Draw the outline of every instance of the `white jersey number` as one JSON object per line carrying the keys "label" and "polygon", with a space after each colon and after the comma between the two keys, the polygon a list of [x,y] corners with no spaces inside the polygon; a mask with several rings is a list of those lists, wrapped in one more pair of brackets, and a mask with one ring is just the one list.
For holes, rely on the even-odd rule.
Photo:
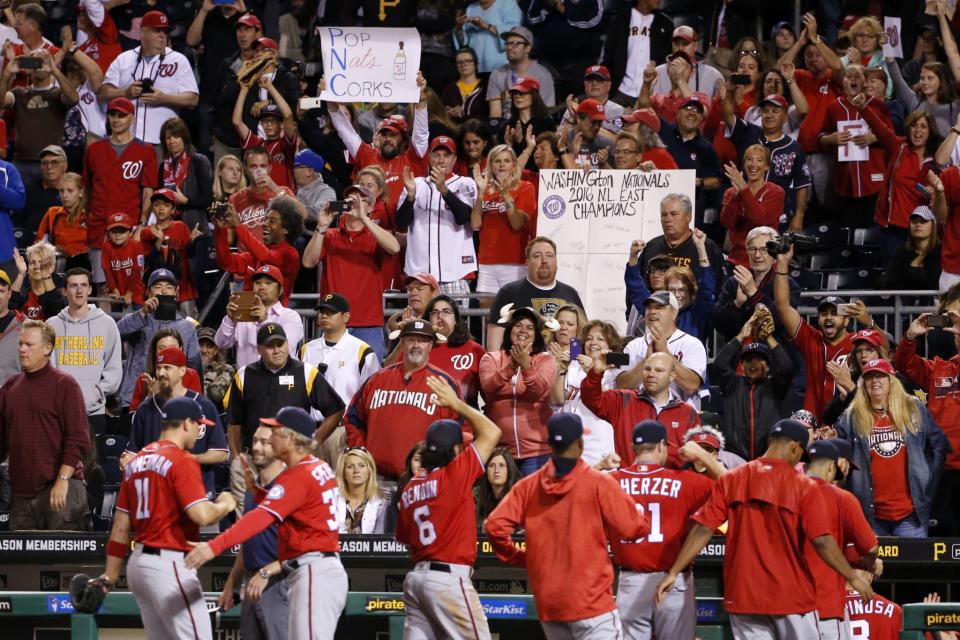
{"label": "white jersey number", "polygon": [[434,526],[428,519],[430,515],[429,506],[421,506],[414,510],[413,515],[413,519],[417,525],[420,544],[424,546],[432,544],[437,538]]}
{"label": "white jersey number", "polygon": [[150,518],[149,501],[149,478],[136,478],[134,482],[137,498],[137,508],[135,514],[137,520]]}
{"label": "white jersey number", "polygon": [[639,544],[644,542],[655,543],[662,543],[665,539],[661,529],[661,511],[659,503],[652,503],[648,504],[645,511],[643,505],[637,503],[635,508],[642,513],[649,512],[649,518],[651,530],[648,536],[639,538],[635,540],[623,540],[622,542],[628,544]]}
{"label": "white jersey number", "polygon": [[852,640],[870,640],[870,626],[868,621],[864,620],[852,620],[849,622],[850,626],[851,636]]}
{"label": "white jersey number", "polygon": [[332,488],[322,492],[322,499],[324,504],[328,506],[331,518],[327,520],[328,527],[332,531],[336,531],[339,529],[336,511],[336,506],[339,501],[339,488]]}

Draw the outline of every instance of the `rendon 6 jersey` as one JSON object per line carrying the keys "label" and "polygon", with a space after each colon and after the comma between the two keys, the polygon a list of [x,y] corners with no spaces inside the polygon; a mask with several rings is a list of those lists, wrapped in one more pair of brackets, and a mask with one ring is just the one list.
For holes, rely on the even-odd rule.
{"label": "rendon 6 jersey", "polygon": [[428,560],[472,566],[476,558],[477,535],[476,514],[473,493],[473,484],[485,471],[485,465],[476,447],[471,444],[446,466],[427,472],[421,471],[409,482],[401,493],[396,535],[398,541],[409,547],[413,562]]}
{"label": "rendon 6 jersey", "polygon": [[651,530],[648,536],[635,540],[612,539],[611,545],[616,563],[626,570],[646,573],[668,571],[677,557],[691,525],[690,517],[710,496],[714,483],[708,478],[695,472],[669,469],[656,465],[640,464],[612,472],[612,476],[618,481],[625,492],[644,508]]}
{"label": "rendon 6 jersey", "polygon": [[193,455],[168,441],[157,441],[146,446],[130,462],[125,468],[116,508],[129,514],[138,543],[157,548],[190,551],[192,547],[186,542],[199,540],[199,528],[186,513],[187,509],[200,502],[207,500],[207,493],[202,480],[200,467]]}

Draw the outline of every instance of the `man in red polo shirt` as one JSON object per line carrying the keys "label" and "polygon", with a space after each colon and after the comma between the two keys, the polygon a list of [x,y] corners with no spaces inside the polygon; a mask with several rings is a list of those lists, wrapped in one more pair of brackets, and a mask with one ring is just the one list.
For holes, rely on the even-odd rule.
{"label": "man in red polo shirt", "polygon": [[675,562],[657,587],[656,600],[659,605],[680,574],[692,562],[722,524],[728,522],[724,568],[724,608],[730,615],[731,626],[735,637],[766,638],[818,638],[816,588],[813,576],[803,556],[803,540],[810,540],[817,554],[834,570],[848,580],[853,588],[868,601],[874,595],[869,583],[853,571],[831,533],[831,525],[821,495],[813,481],[796,472],[795,467],[804,453],[809,437],[806,427],[797,420],[785,419],[776,423],[770,433],[769,446],[764,456],[726,473],[719,478],[707,502],[692,516],[695,522]]}

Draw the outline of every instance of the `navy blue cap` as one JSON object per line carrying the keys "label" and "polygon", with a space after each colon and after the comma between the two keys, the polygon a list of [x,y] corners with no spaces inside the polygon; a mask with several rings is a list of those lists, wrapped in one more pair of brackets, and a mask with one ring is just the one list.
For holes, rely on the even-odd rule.
{"label": "navy blue cap", "polygon": [[191,419],[206,425],[214,425],[214,422],[206,418],[200,405],[195,399],[185,396],[173,398],[166,402],[160,412],[162,420],[181,420]]}
{"label": "navy blue cap", "polygon": [[785,21],[780,21],[773,25],[771,32],[770,38],[772,39],[780,29],[788,29],[796,38],[796,31],[792,23]]}
{"label": "navy blue cap", "polygon": [[323,168],[325,164],[324,158],[316,152],[310,149],[303,149],[294,155],[294,167],[302,166],[310,168],[319,173]]}
{"label": "navy blue cap", "polygon": [[666,440],[666,428],[662,423],[652,420],[645,420],[638,423],[633,427],[632,436],[632,440],[634,444],[654,444]]}
{"label": "navy blue cap", "polygon": [[312,438],[317,427],[317,422],[308,412],[301,408],[297,407],[285,407],[277,413],[275,418],[261,418],[260,423],[270,427],[286,427],[302,435]]}
{"label": "navy blue cap", "polygon": [[790,419],[782,419],[775,423],[770,432],[770,437],[780,436],[789,438],[797,442],[805,448],[809,440],[809,436],[806,425],[798,420]]}
{"label": "navy blue cap", "polygon": [[548,443],[552,445],[568,445],[582,438],[584,430],[580,416],[572,413],[557,413],[550,417],[547,423],[548,437]]}
{"label": "navy blue cap", "polygon": [[427,429],[425,440],[427,449],[431,451],[446,451],[463,442],[461,425],[453,419],[442,419],[433,422]]}
{"label": "navy blue cap", "polygon": [[148,288],[159,281],[166,281],[178,286],[179,284],[177,277],[170,270],[163,268],[159,268],[150,273],[147,283]]}
{"label": "navy blue cap", "polygon": [[828,440],[837,450],[840,458],[843,458],[847,460],[851,468],[855,470],[859,470],[859,468],[853,461],[853,448],[850,442],[842,438],[835,438]]}
{"label": "navy blue cap", "polygon": [[751,356],[760,356],[766,359],[768,363],[771,361],[771,351],[767,345],[760,343],[750,343],[743,346],[740,353],[739,358],[741,360]]}
{"label": "navy blue cap", "polygon": [[280,109],[276,104],[270,104],[265,106],[261,109],[257,119],[262,119],[268,117],[272,117],[278,119],[282,121],[284,117]]}
{"label": "navy blue cap", "polygon": [[824,458],[835,461],[842,456],[837,448],[831,440],[818,440],[809,446],[808,453],[811,459],[816,458]]}
{"label": "navy blue cap", "polygon": [[837,309],[839,305],[847,302],[844,299],[838,296],[831,295],[826,297],[821,300],[817,306],[818,311],[827,306],[832,306]]}

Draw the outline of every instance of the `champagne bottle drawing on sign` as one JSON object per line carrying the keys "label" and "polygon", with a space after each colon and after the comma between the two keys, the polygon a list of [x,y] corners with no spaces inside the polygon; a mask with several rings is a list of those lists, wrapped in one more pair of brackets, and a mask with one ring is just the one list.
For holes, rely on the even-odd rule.
{"label": "champagne bottle drawing on sign", "polygon": [[399,48],[394,61],[394,71],[393,76],[395,80],[405,80],[407,71],[406,58],[404,50],[404,44],[402,40],[399,44]]}

